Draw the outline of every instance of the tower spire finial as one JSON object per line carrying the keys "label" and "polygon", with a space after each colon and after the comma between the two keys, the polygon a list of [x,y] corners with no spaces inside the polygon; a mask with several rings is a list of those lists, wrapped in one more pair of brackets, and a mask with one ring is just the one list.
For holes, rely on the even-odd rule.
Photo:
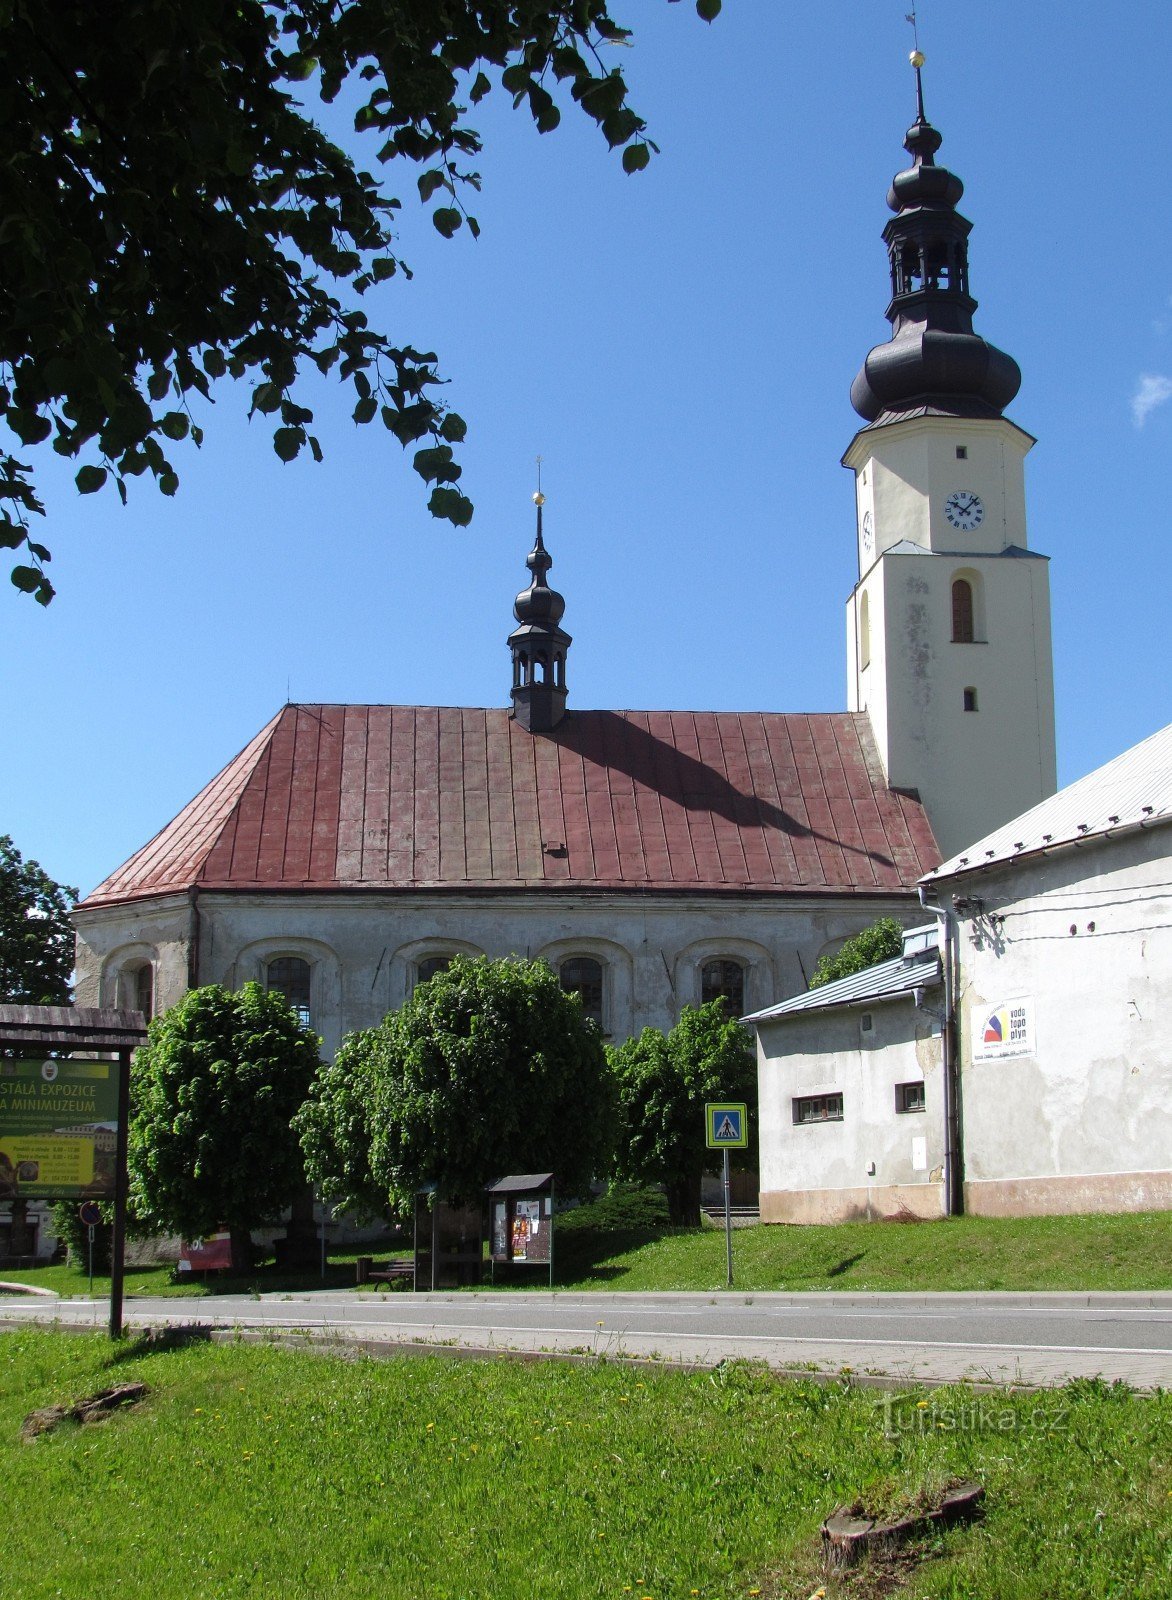
{"label": "tower spire finial", "polygon": [[917,114],[919,123],[926,122],[921,71],[925,63],[926,58],[920,48],[918,36],[918,24],[917,13],[914,7],[911,11],[905,14],[905,19],[913,28],[914,49],[908,55],[916,76],[917,102]]}
{"label": "tower spire finial", "polygon": [[531,497],[536,507],[537,525],[535,544],[525,561],[532,578],[528,587],[517,595],[513,610],[518,624],[507,640],[513,657],[512,717],[530,733],[551,732],[564,718],[567,694],[565,671],[566,652],[573,640],[559,625],[566,605],[563,596],[549,586],[548,573],[553,561],[544,545],[542,522],[545,497],[541,487],[542,456],[537,457],[537,488]]}
{"label": "tower spire finial", "polygon": [[539,453],[536,458],[537,488],[532,498],[537,510],[536,549],[544,549],[543,540],[543,520],[542,511],[545,501],[545,497],[542,491],[542,472],[543,456]]}

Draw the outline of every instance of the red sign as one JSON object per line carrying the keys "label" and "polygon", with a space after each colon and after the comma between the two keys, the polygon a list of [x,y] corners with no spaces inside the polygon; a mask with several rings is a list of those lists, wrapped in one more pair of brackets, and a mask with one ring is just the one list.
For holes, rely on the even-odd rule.
{"label": "red sign", "polygon": [[231,1268],[232,1262],[230,1232],[225,1229],[216,1232],[199,1241],[182,1243],[178,1265],[179,1272],[223,1270]]}

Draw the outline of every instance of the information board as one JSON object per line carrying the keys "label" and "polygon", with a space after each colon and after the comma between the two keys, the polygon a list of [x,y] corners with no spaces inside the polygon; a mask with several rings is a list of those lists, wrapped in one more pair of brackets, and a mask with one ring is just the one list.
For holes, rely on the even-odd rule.
{"label": "information board", "polygon": [[118,1062],[112,1061],[62,1059],[58,1060],[0,1060],[0,1199],[113,1199],[118,1120]]}

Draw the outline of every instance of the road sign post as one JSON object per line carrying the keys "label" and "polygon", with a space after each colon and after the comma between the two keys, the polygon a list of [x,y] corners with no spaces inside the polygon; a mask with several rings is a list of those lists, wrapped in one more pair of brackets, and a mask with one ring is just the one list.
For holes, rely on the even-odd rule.
{"label": "road sign post", "polygon": [[743,1103],[705,1103],[706,1146],[710,1149],[720,1148],[723,1152],[723,1189],[726,1241],[727,1285],[733,1287],[733,1263],[730,1192],[731,1187],[729,1151],[733,1148],[746,1148],[748,1144],[747,1105]]}

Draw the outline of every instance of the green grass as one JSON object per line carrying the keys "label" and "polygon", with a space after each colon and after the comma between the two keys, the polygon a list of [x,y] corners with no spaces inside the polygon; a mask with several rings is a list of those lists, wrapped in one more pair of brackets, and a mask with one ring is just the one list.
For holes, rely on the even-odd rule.
{"label": "green grass", "polygon": [[[1119,1290],[1172,1289],[1172,1211],[1146,1214],[1068,1216],[1003,1219],[964,1217],[919,1224],[878,1222],[820,1226],[764,1225],[734,1230],[734,1283],[742,1290]],[[556,1242],[558,1287],[626,1290],[717,1290],[725,1285],[725,1242],[723,1229],[667,1230],[648,1225],[604,1227],[592,1219],[593,1206],[560,1218]]]}
{"label": "green grass", "polygon": [[[577,1600],[581,1597],[726,1600],[751,1595],[804,1600],[819,1584],[816,1547],[821,1517],[860,1496],[875,1505],[914,1504],[922,1486],[975,1476],[988,1491],[983,1521],[939,1538],[906,1592],[917,1600],[1164,1600],[1172,1590],[1172,1395],[1143,1399],[1087,1382],[1043,1396],[980,1396],[958,1388],[899,1398],[887,1417],[877,1391],[785,1381],[738,1365],[703,1374],[592,1365],[463,1362],[437,1357],[369,1362],[249,1345],[128,1346],[114,1353],[101,1338],[25,1330],[0,1336],[0,1456],[6,1493],[4,1568],[6,1591],[33,1600],[126,1593],[158,1600],[227,1600],[241,1595],[323,1600]],[[23,1415],[133,1378],[152,1385],[146,1403],[96,1426],[68,1425],[29,1444],[18,1439]]]}
{"label": "green grass", "polygon": [[[734,1278],[736,1290],[904,1290],[1172,1290],[1172,1212],[998,1219],[965,1217],[918,1224],[857,1223],[828,1226],[755,1226],[734,1231]],[[641,1194],[623,1193],[558,1217],[554,1287],[572,1289],[720,1291],[725,1285],[725,1241],[721,1228],[674,1230],[663,1225],[661,1208]],[[324,1287],[319,1273],[289,1274],[267,1262],[244,1277],[172,1278],[166,1266],[128,1272],[125,1291],[130,1295],[280,1294]],[[70,1266],[3,1273],[0,1277],[50,1288],[63,1295],[87,1295],[88,1277]],[[356,1251],[331,1257],[324,1286],[335,1289],[354,1287]],[[543,1288],[548,1280],[545,1268],[496,1275],[496,1287]],[[95,1277],[95,1295],[108,1294],[109,1279]]]}
{"label": "green grass", "polygon": [[[298,1274],[278,1267],[271,1261],[261,1261],[250,1273],[177,1274],[169,1264],[126,1270],[123,1290],[127,1296],[159,1296],[191,1298],[228,1294],[288,1293],[325,1288],[340,1289],[355,1287],[355,1264],[358,1254],[371,1254],[371,1247],[367,1246],[360,1251],[331,1253],[323,1280],[320,1269]],[[0,1262],[0,1280],[46,1288],[66,1298],[89,1297],[89,1272],[68,1263],[31,1269],[6,1270]],[[110,1276],[96,1273],[93,1280],[95,1298],[109,1297]],[[401,1245],[393,1247],[396,1254],[410,1253]],[[385,1257],[388,1249],[383,1245],[381,1252]]]}

